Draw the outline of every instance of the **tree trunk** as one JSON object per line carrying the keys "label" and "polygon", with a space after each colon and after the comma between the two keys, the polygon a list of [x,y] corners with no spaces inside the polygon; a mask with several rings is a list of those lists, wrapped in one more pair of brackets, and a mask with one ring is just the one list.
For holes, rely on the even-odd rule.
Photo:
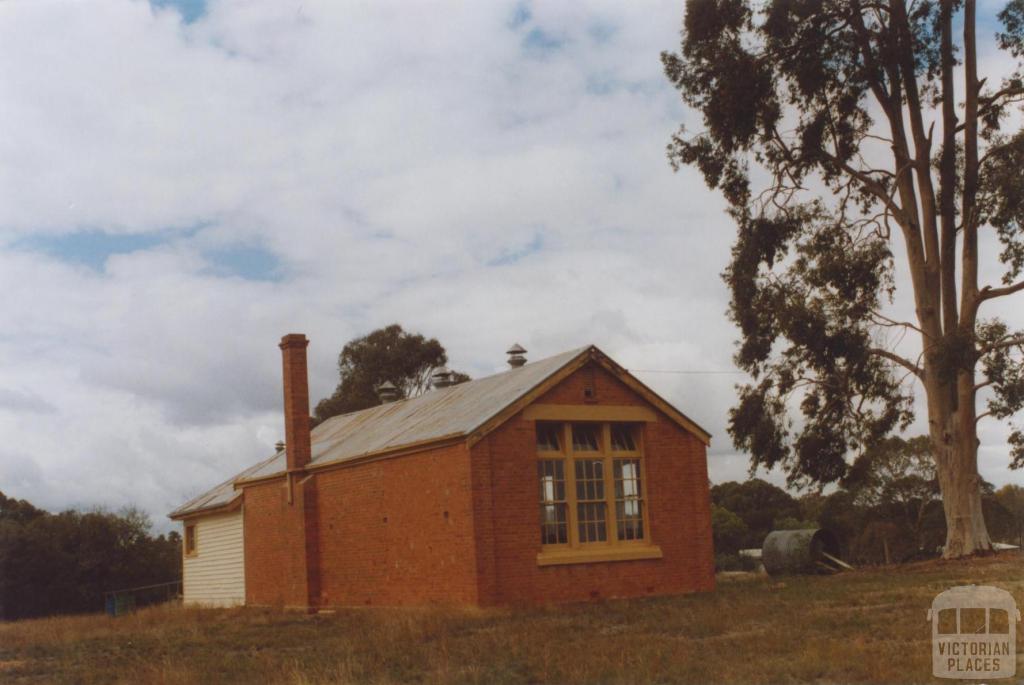
{"label": "tree trunk", "polygon": [[975,420],[973,374],[961,370],[958,378],[957,407],[954,411],[945,400],[953,394],[947,385],[926,383],[929,409],[930,430],[946,522],[947,532],[943,557],[949,559],[989,552],[992,548],[983,514],[981,498],[981,481],[977,467],[977,440]]}

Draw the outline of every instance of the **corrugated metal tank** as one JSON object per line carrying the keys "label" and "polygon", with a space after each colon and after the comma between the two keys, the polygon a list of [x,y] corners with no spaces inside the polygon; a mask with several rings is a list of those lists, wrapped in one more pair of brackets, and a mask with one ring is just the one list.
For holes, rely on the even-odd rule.
{"label": "corrugated metal tank", "polygon": [[233,606],[245,604],[244,544],[242,511],[238,510],[230,513],[202,517],[195,520],[196,553],[183,558],[183,600],[185,604],[213,606]]}
{"label": "corrugated metal tank", "polygon": [[774,530],[765,539],[762,550],[762,562],[767,573],[774,575],[790,573],[817,573],[822,571],[817,562],[824,562],[822,551],[839,558],[840,552],[838,540],[831,531],[824,529]]}

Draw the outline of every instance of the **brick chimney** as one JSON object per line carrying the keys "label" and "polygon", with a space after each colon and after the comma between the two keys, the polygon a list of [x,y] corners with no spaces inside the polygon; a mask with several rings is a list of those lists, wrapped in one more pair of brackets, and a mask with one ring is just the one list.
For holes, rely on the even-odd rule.
{"label": "brick chimney", "polygon": [[310,423],[306,349],[309,342],[303,334],[288,334],[283,337],[279,346],[282,350],[285,429],[286,462],[288,471],[302,470],[311,460]]}

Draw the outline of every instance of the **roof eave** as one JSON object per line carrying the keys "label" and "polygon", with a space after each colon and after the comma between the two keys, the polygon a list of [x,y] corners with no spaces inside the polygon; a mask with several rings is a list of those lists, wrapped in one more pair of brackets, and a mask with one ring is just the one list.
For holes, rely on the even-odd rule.
{"label": "roof eave", "polygon": [[[355,456],[321,462],[312,462],[301,469],[302,473],[318,472],[367,462],[379,459],[398,457],[459,443],[466,440],[466,434],[460,432],[437,437],[417,443],[410,443],[365,453]],[[282,470],[275,473],[255,478],[239,479],[234,482],[236,488],[254,485],[279,479],[287,475],[287,471]]]}
{"label": "roof eave", "polygon": [[213,515],[223,513],[229,513],[239,508],[242,502],[241,493],[238,492],[226,503],[210,507],[201,507],[187,510],[179,509],[173,511],[167,515],[170,520],[177,521],[181,521],[201,516]]}

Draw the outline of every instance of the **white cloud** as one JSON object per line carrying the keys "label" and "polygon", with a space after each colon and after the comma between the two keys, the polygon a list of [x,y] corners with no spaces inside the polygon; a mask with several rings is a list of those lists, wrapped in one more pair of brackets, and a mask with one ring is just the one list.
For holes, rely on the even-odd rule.
{"label": "white cloud", "polygon": [[[140,504],[157,519],[184,499],[264,456],[281,435],[278,336],[291,331],[310,336],[312,400],[328,395],[336,381],[335,356],[349,338],[395,320],[442,340],[454,366],[480,376],[502,366],[505,347],[518,340],[537,358],[593,341],[631,369],[731,370],[733,329],[724,316],[728,295],[720,278],[734,233],[718,199],[691,169],[673,175],[664,157],[665,144],[686,113],[661,73],[659,51],[677,47],[682,8],[678,2],[530,5],[530,19],[517,25],[514,3],[362,3],[212,0],[205,15],[185,26],[173,9],[154,10],[143,0],[0,2],[0,131],[0,282],[6,333],[0,337],[0,422],[7,445],[0,452],[0,490],[45,506]],[[744,477],[747,459],[734,455],[724,426],[738,376],[649,374],[640,377],[715,434],[710,469],[714,480]],[[160,235],[157,245],[110,256],[100,271],[25,249],[27,236],[66,234],[82,229]],[[280,260],[281,281],[263,282],[212,273],[205,251],[243,245],[263,248]],[[1005,432],[986,431],[985,476],[998,482],[1011,477],[994,457]],[[531,30],[551,41],[548,48],[530,49]]]}

